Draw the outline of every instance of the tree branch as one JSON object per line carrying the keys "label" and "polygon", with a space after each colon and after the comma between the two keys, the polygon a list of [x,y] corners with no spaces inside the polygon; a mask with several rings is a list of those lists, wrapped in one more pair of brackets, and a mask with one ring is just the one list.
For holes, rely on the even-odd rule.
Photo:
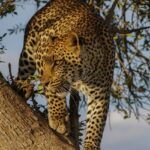
{"label": "tree branch", "polygon": [[78,92],[74,89],[72,89],[70,99],[70,112],[69,110],[70,114],[71,130],[71,137],[73,137],[75,141],[76,145],[79,145],[79,117],[80,117],[78,113],[79,111],[79,105],[80,97]]}
{"label": "tree branch", "polygon": [[115,11],[116,6],[119,1],[120,0],[115,0],[108,12],[108,16],[107,14],[105,22],[108,24],[110,24],[112,22]]}
{"label": "tree branch", "polygon": [[27,150],[31,149],[32,150],[64,150],[62,149],[69,150],[76,150],[76,148],[72,146],[71,141],[70,143],[70,138],[65,138],[57,133],[56,133],[50,129],[48,125],[47,120],[43,118],[37,113],[32,111],[29,107],[25,102],[22,97],[18,96],[16,92],[11,89],[11,88],[0,73],[0,149],[3,150]]}
{"label": "tree branch", "polygon": [[134,32],[138,32],[142,30],[149,29],[150,27],[150,26],[146,26],[148,27],[143,27],[135,29],[126,29],[128,30],[114,28],[112,29],[113,31],[113,33],[125,34],[129,34]]}

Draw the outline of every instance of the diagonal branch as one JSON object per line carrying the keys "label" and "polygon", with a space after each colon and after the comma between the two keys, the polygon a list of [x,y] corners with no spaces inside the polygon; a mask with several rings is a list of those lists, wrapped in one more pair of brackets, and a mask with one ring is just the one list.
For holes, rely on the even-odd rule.
{"label": "diagonal branch", "polygon": [[0,149],[3,150],[56,150],[77,150],[72,144],[70,136],[69,138],[68,138],[58,134],[51,130],[48,125],[47,120],[41,117],[38,113],[34,112],[29,108],[21,97],[14,91],[11,88],[0,73]]}

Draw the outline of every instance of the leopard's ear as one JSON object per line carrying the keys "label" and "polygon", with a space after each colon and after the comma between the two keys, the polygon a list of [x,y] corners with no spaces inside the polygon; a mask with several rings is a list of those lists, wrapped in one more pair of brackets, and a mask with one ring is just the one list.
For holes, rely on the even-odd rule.
{"label": "leopard's ear", "polygon": [[67,41],[66,46],[67,44],[67,49],[72,51],[76,53],[76,52],[79,53],[80,53],[80,51],[84,43],[84,39],[83,38],[78,36],[75,32],[72,32],[72,33],[68,35],[67,39],[66,43]]}

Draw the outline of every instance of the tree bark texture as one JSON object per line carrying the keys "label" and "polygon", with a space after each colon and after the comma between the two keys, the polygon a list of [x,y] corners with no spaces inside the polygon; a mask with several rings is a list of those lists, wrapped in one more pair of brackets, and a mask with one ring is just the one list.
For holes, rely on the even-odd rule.
{"label": "tree bark texture", "polygon": [[18,94],[14,91],[12,89],[9,85],[4,79],[0,73],[0,150],[73,150],[77,149],[75,148],[69,143],[69,139],[63,137],[63,136],[56,133],[49,128],[48,124],[46,119],[42,118],[39,114],[32,111],[23,99],[22,97],[18,96]]}

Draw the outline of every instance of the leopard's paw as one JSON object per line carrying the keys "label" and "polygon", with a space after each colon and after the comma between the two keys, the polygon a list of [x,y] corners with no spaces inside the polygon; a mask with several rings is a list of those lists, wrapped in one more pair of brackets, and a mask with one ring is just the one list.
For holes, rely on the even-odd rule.
{"label": "leopard's paw", "polygon": [[33,87],[31,84],[30,85],[23,87],[22,90],[25,98],[28,99],[32,96],[34,92]]}
{"label": "leopard's paw", "polygon": [[68,119],[64,118],[66,119],[61,118],[57,119],[58,118],[49,118],[49,126],[54,130],[57,132],[66,136],[68,136],[70,132],[70,128]]}
{"label": "leopard's paw", "polygon": [[33,85],[31,85],[29,81],[25,80],[15,80],[14,85],[14,89],[22,95],[25,99],[29,99],[32,95],[34,90],[33,89]]}

